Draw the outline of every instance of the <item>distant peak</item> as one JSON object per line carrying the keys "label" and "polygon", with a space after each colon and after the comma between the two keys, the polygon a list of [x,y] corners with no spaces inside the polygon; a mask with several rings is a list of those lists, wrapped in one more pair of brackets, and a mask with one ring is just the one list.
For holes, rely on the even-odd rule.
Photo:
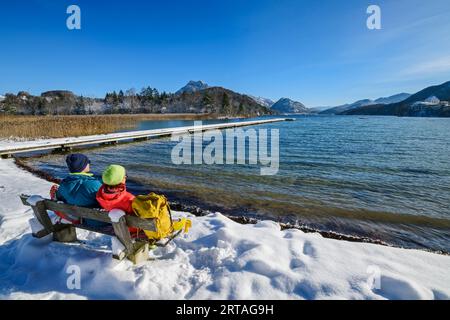
{"label": "distant peak", "polygon": [[192,80],[191,79],[188,83],[188,85],[202,85],[202,86],[206,85],[207,87],[207,84],[201,80],[196,81]]}
{"label": "distant peak", "polygon": [[190,80],[187,84],[176,92],[176,94],[181,94],[185,92],[190,93],[202,90],[209,88],[208,84],[200,80],[196,81],[192,80]]}
{"label": "distant peak", "polygon": [[285,97],[280,99],[272,106],[273,111],[274,110],[283,113],[308,113],[309,111],[301,102],[295,101],[291,99]]}

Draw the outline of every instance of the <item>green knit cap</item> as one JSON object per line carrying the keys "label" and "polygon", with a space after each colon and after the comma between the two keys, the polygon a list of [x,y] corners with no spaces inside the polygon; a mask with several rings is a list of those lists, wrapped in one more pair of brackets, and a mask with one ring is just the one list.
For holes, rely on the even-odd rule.
{"label": "green knit cap", "polygon": [[111,186],[115,186],[120,184],[123,180],[125,176],[126,172],[124,167],[119,165],[109,165],[105,170],[102,175],[102,179],[104,184]]}

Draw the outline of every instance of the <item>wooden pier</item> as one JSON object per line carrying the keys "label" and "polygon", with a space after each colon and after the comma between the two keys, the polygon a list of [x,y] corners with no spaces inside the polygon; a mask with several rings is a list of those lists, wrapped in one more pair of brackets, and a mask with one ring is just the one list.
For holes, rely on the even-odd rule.
{"label": "wooden pier", "polygon": [[192,133],[200,128],[203,131],[218,129],[222,129],[239,127],[265,124],[290,120],[285,118],[277,118],[273,119],[246,121],[224,123],[216,124],[202,125],[201,127],[191,126],[135,131],[88,136],[67,138],[61,138],[21,142],[15,143],[4,147],[0,147],[0,156],[3,158],[11,157],[15,154],[33,152],[37,151],[56,150],[64,152],[69,151],[74,147],[93,145],[112,145],[117,144],[122,141],[142,141],[152,138],[169,136],[186,132]]}

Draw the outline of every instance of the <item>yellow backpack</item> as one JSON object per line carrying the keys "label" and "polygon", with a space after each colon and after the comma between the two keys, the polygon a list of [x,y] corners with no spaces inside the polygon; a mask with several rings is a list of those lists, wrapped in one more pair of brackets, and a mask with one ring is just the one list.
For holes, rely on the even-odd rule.
{"label": "yellow backpack", "polygon": [[191,220],[184,218],[180,219],[177,221],[173,221],[171,216],[169,204],[165,196],[152,193],[145,195],[136,196],[132,203],[133,212],[139,217],[145,219],[154,219],[156,231],[150,231],[144,230],[147,237],[151,240],[157,241],[170,236],[174,232],[183,230],[186,234],[191,226]]}

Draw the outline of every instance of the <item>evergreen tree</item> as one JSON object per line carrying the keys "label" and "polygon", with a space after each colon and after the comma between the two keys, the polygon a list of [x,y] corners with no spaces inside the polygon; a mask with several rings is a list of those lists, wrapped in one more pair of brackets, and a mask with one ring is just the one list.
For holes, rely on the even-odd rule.
{"label": "evergreen tree", "polygon": [[124,92],[121,90],[120,90],[118,95],[119,103],[122,103],[120,104],[124,103]]}
{"label": "evergreen tree", "polygon": [[239,105],[238,109],[238,113],[239,115],[243,115],[244,113],[244,104],[243,106],[242,101]]}
{"label": "evergreen tree", "polygon": [[17,105],[16,100],[14,95],[10,94],[6,94],[5,99],[3,102],[3,106],[2,111],[6,114],[16,114],[17,110]]}
{"label": "evergreen tree", "polygon": [[44,97],[40,97],[38,100],[36,109],[35,114],[36,115],[47,115],[49,112],[48,104],[46,98]]}
{"label": "evergreen tree", "polygon": [[74,113],[78,115],[85,115],[86,113],[86,109],[85,100],[83,96],[80,96],[76,101]]}
{"label": "evergreen tree", "polygon": [[231,106],[229,97],[227,93],[225,93],[223,94],[222,103],[222,110],[224,114],[229,114],[231,110]]}
{"label": "evergreen tree", "polygon": [[117,91],[113,91],[112,96],[111,114],[112,113],[117,113],[119,109],[120,102],[119,97],[116,92]]}
{"label": "evergreen tree", "polygon": [[202,103],[203,106],[208,107],[212,105],[213,101],[213,100],[210,94],[209,93],[205,93],[203,96]]}
{"label": "evergreen tree", "polygon": [[152,88],[151,91],[152,91],[151,95],[154,101],[155,100],[159,98],[159,92],[156,88]]}

